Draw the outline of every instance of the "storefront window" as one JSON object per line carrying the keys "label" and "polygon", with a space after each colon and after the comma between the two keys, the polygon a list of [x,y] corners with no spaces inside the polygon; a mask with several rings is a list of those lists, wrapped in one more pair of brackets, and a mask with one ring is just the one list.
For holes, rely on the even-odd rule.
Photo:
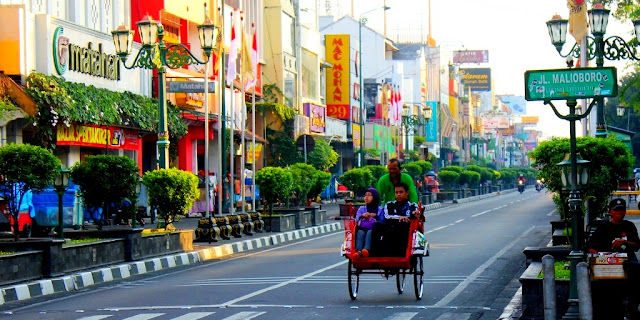
{"label": "storefront window", "polygon": [[302,93],[303,97],[316,101],[318,100],[318,68],[317,55],[314,54],[306,50],[302,50]]}

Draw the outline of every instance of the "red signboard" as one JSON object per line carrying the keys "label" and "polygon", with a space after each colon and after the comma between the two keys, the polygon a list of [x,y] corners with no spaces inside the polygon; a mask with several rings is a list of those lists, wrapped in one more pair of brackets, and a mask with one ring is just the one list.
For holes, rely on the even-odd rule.
{"label": "red signboard", "polygon": [[57,145],[66,145],[115,149],[138,150],[140,145],[140,139],[136,130],[132,130],[113,127],[107,127],[92,125],[86,125],[72,124],[68,127],[64,124],[58,124],[57,129]]}

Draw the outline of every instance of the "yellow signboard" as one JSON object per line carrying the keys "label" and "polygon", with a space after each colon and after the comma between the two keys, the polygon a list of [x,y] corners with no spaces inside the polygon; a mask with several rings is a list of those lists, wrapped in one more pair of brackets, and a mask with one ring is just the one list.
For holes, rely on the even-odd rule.
{"label": "yellow signboard", "polygon": [[351,98],[349,89],[350,83],[349,79],[350,75],[350,47],[348,34],[343,34],[339,35],[325,35],[326,60],[334,66],[327,70],[326,83],[327,116],[343,119],[350,119],[349,108]]}
{"label": "yellow signboard", "polygon": [[522,116],[521,121],[521,123],[526,124],[537,124],[539,121],[539,117],[537,116]]}

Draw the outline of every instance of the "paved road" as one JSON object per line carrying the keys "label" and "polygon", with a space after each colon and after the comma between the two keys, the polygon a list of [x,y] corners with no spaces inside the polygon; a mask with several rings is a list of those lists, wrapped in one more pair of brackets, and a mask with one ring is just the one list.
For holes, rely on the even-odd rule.
{"label": "paved road", "polygon": [[338,254],[343,235],[339,232],[240,255],[227,259],[107,284],[82,291],[33,300],[3,308],[3,319],[81,319],[85,320],[116,319],[138,320],[143,319],[353,319],[361,318],[380,319],[498,319],[520,285],[516,278],[524,264],[523,247],[543,245],[549,240],[551,214],[555,208],[548,194],[528,190],[523,194],[513,193],[427,212],[426,234],[431,244],[432,255],[425,259],[426,280],[423,300],[415,301],[412,282],[407,281],[405,294],[398,295],[394,279],[387,280],[378,275],[363,275],[357,301],[351,301],[348,296],[346,276],[346,260]]}

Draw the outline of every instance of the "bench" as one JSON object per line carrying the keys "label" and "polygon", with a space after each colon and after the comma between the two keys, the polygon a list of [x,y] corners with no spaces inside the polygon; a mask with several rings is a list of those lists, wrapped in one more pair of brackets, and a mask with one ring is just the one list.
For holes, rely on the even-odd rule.
{"label": "bench", "polygon": [[264,226],[265,226],[264,222],[261,217],[261,215],[257,212],[249,214],[254,232],[258,232],[259,233],[264,232]]}
{"label": "bench", "polygon": [[195,231],[195,241],[208,241],[209,243],[218,241],[218,239],[222,240],[220,233],[220,229],[214,224],[212,220],[207,218],[198,220],[198,225]]}
{"label": "bench", "polygon": [[239,214],[239,216],[241,223],[243,227],[243,233],[247,235],[253,235],[253,226],[249,214],[244,213],[246,214]]}
{"label": "bench", "polygon": [[231,229],[231,235],[236,238],[238,238],[242,237],[242,231],[243,227],[239,218],[237,215],[233,214],[234,215],[226,215],[225,217]]}

